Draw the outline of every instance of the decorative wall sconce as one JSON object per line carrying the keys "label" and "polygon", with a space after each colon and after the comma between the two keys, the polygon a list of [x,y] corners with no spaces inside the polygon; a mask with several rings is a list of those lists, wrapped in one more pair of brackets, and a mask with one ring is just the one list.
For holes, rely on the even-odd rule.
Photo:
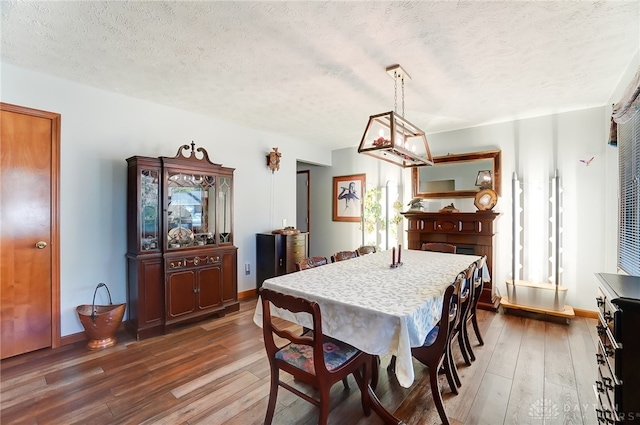
{"label": "decorative wall sconce", "polygon": [[[433,165],[433,161],[424,131],[409,122],[402,116],[397,113],[397,104],[394,104],[394,111],[387,112],[370,116],[357,152],[363,153],[400,166],[404,168],[411,167],[428,166]],[[400,65],[392,65],[385,70],[394,79],[396,92],[394,99],[397,99],[397,84],[400,79],[402,86],[402,115],[404,115],[404,78],[411,78]]]}
{"label": "decorative wall sconce", "polygon": [[279,153],[277,147],[274,147],[272,151],[266,156],[268,169],[271,169],[272,173],[274,173],[274,171],[279,170],[280,161],[281,155],[280,151]]}
{"label": "decorative wall sconce", "polygon": [[478,172],[475,184],[475,186],[479,186],[481,189],[490,188],[492,187],[492,174],[491,170],[482,170]]}

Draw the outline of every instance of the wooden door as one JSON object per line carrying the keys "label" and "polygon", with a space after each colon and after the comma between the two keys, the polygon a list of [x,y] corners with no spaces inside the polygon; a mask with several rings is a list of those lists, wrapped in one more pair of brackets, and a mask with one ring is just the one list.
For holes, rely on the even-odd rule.
{"label": "wooden door", "polygon": [[0,216],[1,228],[0,251],[0,320],[1,334],[0,357],[5,358],[47,347],[58,347],[60,343],[59,320],[59,253],[58,204],[60,115],[53,113],[0,103]]}

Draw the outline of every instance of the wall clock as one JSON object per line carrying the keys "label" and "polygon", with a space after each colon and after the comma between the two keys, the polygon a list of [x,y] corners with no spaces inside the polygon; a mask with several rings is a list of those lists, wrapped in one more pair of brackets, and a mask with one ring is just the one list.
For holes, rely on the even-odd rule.
{"label": "wall clock", "polygon": [[277,147],[274,147],[272,152],[271,152],[266,156],[267,160],[267,165],[269,169],[271,169],[272,173],[277,170],[279,170],[280,161],[281,155],[280,151],[279,153]]}
{"label": "wall clock", "polygon": [[486,188],[482,189],[476,194],[474,204],[479,211],[489,211],[496,205],[497,201],[497,194],[492,188]]}

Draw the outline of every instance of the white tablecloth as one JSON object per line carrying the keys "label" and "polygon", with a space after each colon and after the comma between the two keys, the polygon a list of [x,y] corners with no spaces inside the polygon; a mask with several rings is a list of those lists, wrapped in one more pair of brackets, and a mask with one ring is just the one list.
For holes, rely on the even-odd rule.
{"label": "white tablecloth", "polygon": [[[268,279],[262,284],[265,288],[315,301],[321,306],[323,333],[350,344],[367,353],[377,355],[393,354],[397,356],[396,375],[399,382],[403,387],[410,387],[414,380],[411,346],[421,346],[427,334],[437,323],[441,313],[442,299],[445,288],[454,281],[457,274],[481,257],[473,255],[450,254],[412,250],[402,250],[403,265],[397,268],[390,268],[391,251],[385,251]],[[293,315],[286,311],[272,309],[273,314],[307,327],[311,327],[310,316],[303,314]],[[262,327],[262,302],[258,302],[253,321]]]}

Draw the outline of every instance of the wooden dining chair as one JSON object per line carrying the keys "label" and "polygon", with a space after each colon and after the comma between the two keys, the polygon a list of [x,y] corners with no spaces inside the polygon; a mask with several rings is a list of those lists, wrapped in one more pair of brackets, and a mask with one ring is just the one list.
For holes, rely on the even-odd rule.
{"label": "wooden dining chair", "polygon": [[483,270],[485,266],[487,257],[483,256],[476,261],[473,280],[472,297],[471,302],[463,330],[465,334],[464,338],[466,346],[466,349],[472,361],[476,359],[469,340],[468,329],[468,322],[471,321],[475,334],[480,346],[484,345],[484,343],[479,328],[476,315],[478,302],[483,291],[484,280],[483,279]]}
{"label": "wooden dining chair", "polygon": [[372,253],[376,253],[377,251],[375,246],[370,246],[362,246],[357,249],[358,256],[361,256]]}
{"label": "wooden dining chair", "polygon": [[[361,402],[365,415],[369,417],[371,408],[367,392],[367,381],[370,377],[371,356],[343,342],[322,335],[322,319],[319,305],[315,302],[281,293],[264,288],[259,289],[263,312],[263,331],[264,341],[271,372],[271,381],[268,405],[264,423],[268,425],[272,423],[276,405],[278,389],[282,387],[318,407],[320,411],[318,424],[325,425],[328,419],[330,403],[329,397],[331,386],[353,374],[361,392]],[[271,305],[295,313],[304,312],[310,314],[314,328],[303,335],[297,335],[285,327],[278,326],[271,314]],[[279,378],[280,370],[287,372],[297,380],[308,384],[317,389],[319,394],[319,400],[310,396]],[[275,336],[287,342],[284,346],[278,347]]]}
{"label": "wooden dining chair", "polygon": [[328,264],[328,260],[326,257],[317,256],[305,258],[301,261],[295,264],[296,271],[304,270]]}
{"label": "wooden dining chair", "polygon": [[460,295],[464,276],[460,274],[452,285],[449,285],[445,291],[443,300],[441,317],[438,323],[428,334],[422,346],[412,348],[412,353],[413,357],[428,367],[430,382],[432,396],[441,420],[444,425],[450,425],[445,412],[441,393],[438,384],[438,372],[442,366],[445,370],[451,391],[457,394],[457,389],[451,378],[449,367],[446,363],[446,354],[451,338],[451,330],[459,316],[460,312]]}
{"label": "wooden dining chair", "polygon": [[474,262],[462,273],[463,277],[460,299],[460,309],[459,316],[452,328],[450,340],[447,353],[447,359],[450,363],[451,372],[457,387],[461,387],[461,381],[458,374],[456,365],[453,354],[453,344],[454,340],[458,340],[458,345],[462,354],[464,361],[467,366],[471,366],[471,361],[466,348],[465,335],[464,329],[466,328],[467,319],[472,299],[473,283],[475,273],[476,263]]}
{"label": "wooden dining chair", "polygon": [[456,254],[456,246],[451,244],[443,243],[423,243],[420,250],[426,251],[430,251]]}
{"label": "wooden dining chair", "polygon": [[333,255],[331,257],[331,262],[333,263],[350,259],[358,257],[358,252],[359,251],[356,250],[352,251],[343,251],[337,252]]}

